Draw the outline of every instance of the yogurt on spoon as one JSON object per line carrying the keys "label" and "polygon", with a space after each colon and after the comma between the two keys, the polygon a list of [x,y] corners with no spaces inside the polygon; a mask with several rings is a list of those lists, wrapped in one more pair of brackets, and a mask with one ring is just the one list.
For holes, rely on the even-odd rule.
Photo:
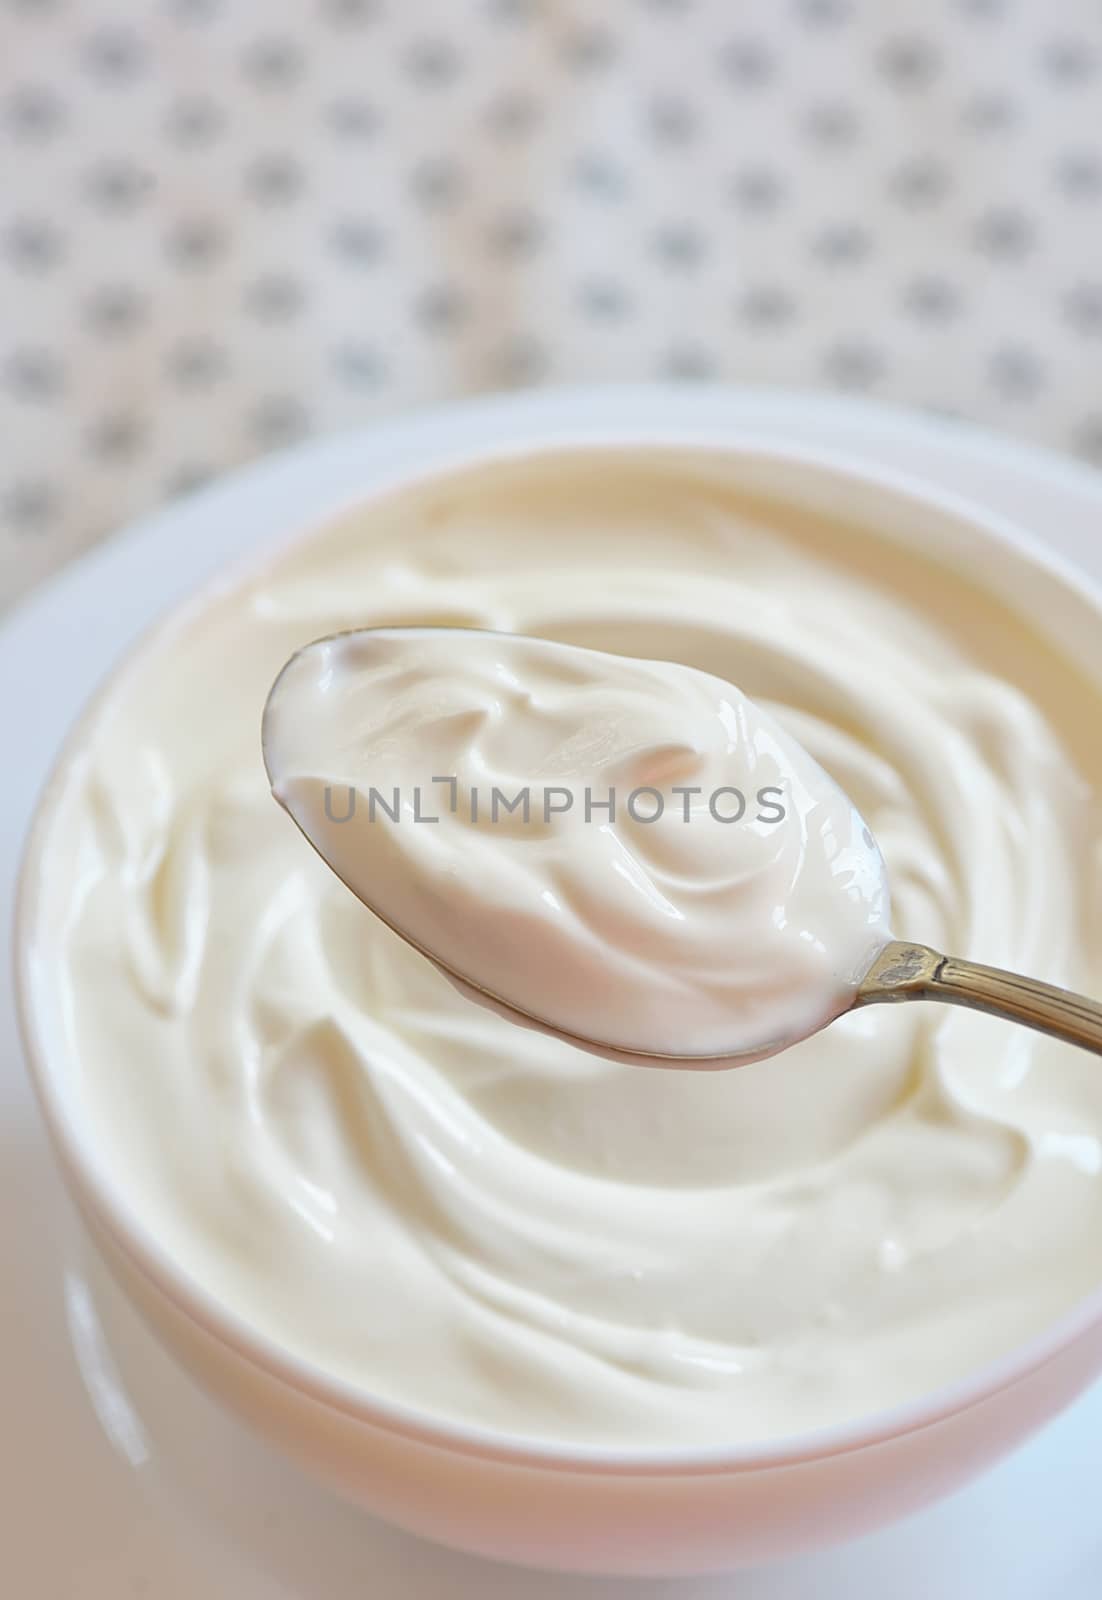
{"label": "yogurt on spoon", "polygon": [[776,721],[726,681],[682,664],[636,659],[529,637],[461,629],[382,628],[333,635],[301,649],[281,671],[264,709],[263,747],[273,793],[334,872],[384,921],[472,990],[513,1007],[538,1025],[617,1056],[697,1058],[704,1067],[766,1057],[815,1032],[850,1007],[861,979],[890,934],[885,866],[872,834],[847,796]]}

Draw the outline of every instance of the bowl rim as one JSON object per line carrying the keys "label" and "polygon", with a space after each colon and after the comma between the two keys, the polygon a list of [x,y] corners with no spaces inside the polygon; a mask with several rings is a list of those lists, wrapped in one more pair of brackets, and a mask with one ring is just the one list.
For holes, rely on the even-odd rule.
{"label": "bowl rim", "polygon": [[[38,1015],[34,938],[41,918],[42,859],[62,796],[81,767],[101,714],[145,659],[172,644],[210,605],[261,578],[294,550],[355,513],[479,470],[564,456],[596,458],[608,454],[736,463],[758,460],[775,470],[789,467],[955,526],[972,544],[998,557],[1009,548],[1020,568],[1041,570],[1063,593],[1102,618],[1102,585],[1000,513],[912,473],[873,465],[844,448],[793,446],[774,436],[694,428],[648,422],[603,432],[584,422],[554,432],[535,411],[530,434],[503,442],[488,438],[456,451],[446,446],[392,470],[372,466],[362,486],[290,532],[234,558],[148,624],[103,677],[72,721],[50,766],[24,840],[14,899],[13,945],[16,1018],[30,1078],[53,1148],[78,1207],[155,1292],[215,1343],[305,1400],[350,1421],[440,1451],[520,1467],[579,1474],[653,1477],[722,1475],[775,1469],[845,1455],[927,1429],[978,1406],[1028,1377],[1102,1321],[1102,1282],[1027,1340],[963,1377],[923,1392],[912,1399],[836,1423],[761,1441],[690,1447],[634,1447],[576,1444],[507,1432],[422,1410],[331,1372],[288,1347],[221,1300],[163,1246],[97,1156],[95,1138],[71,1106]],[[423,417],[399,420],[375,435],[414,436]],[[434,420],[477,410],[470,405],[440,409]]]}

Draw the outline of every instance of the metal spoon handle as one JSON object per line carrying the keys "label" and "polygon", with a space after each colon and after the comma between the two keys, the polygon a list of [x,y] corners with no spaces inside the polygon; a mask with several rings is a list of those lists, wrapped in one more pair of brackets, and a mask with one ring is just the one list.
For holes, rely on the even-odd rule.
{"label": "metal spoon handle", "polygon": [[924,946],[895,941],[885,947],[862,980],[854,1004],[916,1000],[933,1000],[966,1007],[1023,1024],[1102,1055],[1102,1004],[1061,988],[1013,973],[948,956]]}

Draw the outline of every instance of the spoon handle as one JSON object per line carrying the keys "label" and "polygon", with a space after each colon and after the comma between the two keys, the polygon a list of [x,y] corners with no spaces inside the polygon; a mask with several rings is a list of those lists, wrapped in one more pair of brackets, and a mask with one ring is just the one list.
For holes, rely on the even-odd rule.
{"label": "spoon handle", "polygon": [[1102,1005],[1076,993],[1020,975],[941,954],[924,946],[893,940],[881,952],[861,982],[854,1005],[911,1000],[933,1000],[966,1007],[1020,1023],[1102,1055]]}

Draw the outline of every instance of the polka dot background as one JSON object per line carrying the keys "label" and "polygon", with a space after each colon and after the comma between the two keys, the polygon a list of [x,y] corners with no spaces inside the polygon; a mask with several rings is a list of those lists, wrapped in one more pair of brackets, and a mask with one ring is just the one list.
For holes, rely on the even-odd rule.
{"label": "polka dot background", "polygon": [[0,604],[140,511],[287,442],[471,391],[585,380],[754,381],[853,391],[969,417],[1102,463],[1102,3],[1092,0],[344,0],[0,0]]}

